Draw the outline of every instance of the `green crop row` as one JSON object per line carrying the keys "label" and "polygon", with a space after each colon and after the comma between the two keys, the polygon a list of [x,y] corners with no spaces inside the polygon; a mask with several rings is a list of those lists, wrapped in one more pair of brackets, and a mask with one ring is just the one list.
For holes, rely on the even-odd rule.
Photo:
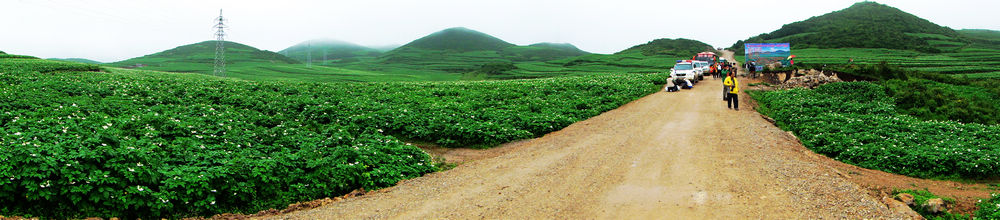
{"label": "green crop row", "polygon": [[100,67],[96,65],[71,62],[57,61],[43,60],[27,56],[13,55],[5,55],[11,57],[0,57],[0,72],[11,72],[15,71],[22,72],[40,72],[44,73],[62,71],[101,71]]}
{"label": "green crop row", "polygon": [[997,144],[1000,139],[1000,126],[950,121],[927,121],[899,113],[896,108],[894,99],[888,96],[884,87],[866,81],[823,85],[814,90],[796,89],[782,91],[751,93],[761,105],[760,111],[776,120],[779,127],[795,133],[807,148],[843,162],[871,169],[919,177],[966,178],[975,179],[1000,177],[1000,148]]}
{"label": "green crop row", "polygon": [[40,216],[53,218],[112,217],[138,218],[203,216],[227,212],[245,213],[281,207],[294,202],[337,196],[359,188],[370,189],[390,186],[403,179],[416,177],[437,170],[427,154],[395,137],[435,142],[445,146],[491,146],[509,141],[539,136],[611,109],[656,91],[666,78],[663,74],[609,74],[530,80],[468,82],[386,83],[328,83],[253,82],[223,79],[192,74],[173,74],[113,69],[109,72],[79,72],[92,66],[40,60],[0,59],[0,200],[0,215]]}
{"label": "green crop row", "polygon": [[993,72],[1000,71],[1000,56],[997,50],[976,48],[965,48],[949,53],[925,53],[909,50],[903,50],[868,48],[842,48],[838,49],[797,49],[792,52],[797,56],[796,63],[819,64],[831,64],[835,65],[846,64],[853,59],[853,64],[877,64],[883,62],[896,66],[933,73],[952,74],[969,74]]}

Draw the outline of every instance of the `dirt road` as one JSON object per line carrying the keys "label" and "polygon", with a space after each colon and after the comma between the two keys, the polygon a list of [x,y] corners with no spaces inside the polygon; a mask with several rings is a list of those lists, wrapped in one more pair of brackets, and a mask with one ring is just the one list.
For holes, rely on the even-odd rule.
{"label": "dirt road", "polygon": [[[739,111],[728,110],[721,98],[721,80],[707,79],[692,89],[674,93],[659,92],[540,138],[501,146],[510,149],[500,156],[467,162],[454,169],[403,182],[382,192],[349,199],[313,209],[269,217],[277,219],[351,219],[374,218],[410,219],[467,218],[512,219],[543,218],[602,219],[643,219],[814,218],[894,218],[885,206],[827,166],[816,162],[816,156],[801,146],[794,137],[768,123],[746,105]],[[740,104],[749,103],[744,93]]]}

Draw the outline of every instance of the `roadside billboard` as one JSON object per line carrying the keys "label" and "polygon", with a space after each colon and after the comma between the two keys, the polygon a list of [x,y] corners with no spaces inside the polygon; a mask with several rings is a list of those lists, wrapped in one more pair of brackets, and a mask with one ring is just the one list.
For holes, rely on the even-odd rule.
{"label": "roadside billboard", "polygon": [[745,46],[746,58],[745,62],[749,63],[752,62],[756,63],[758,67],[757,69],[760,70],[766,65],[774,63],[778,63],[790,56],[790,43],[746,43]]}

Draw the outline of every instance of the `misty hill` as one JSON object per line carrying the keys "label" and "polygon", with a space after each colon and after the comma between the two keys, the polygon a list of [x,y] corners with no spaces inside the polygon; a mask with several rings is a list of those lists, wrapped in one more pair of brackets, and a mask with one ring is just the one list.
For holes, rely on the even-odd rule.
{"label": "misty hill", "polygon": [[959,33],[947,27],[943,27],[893,7],[873,2],[859,2],[845,9],[800,21],[784,25],[778,30],[739,41],[731,47],[739,54],[743,54],[744,43],[783,42],[791,43],[793,49],[798,48],[881,48],[915,50],[927,52],[938,52],[942,49],[952,49],[963,45]]}
{"label": "misty hill", "polygon": [[616,53],[617,54],[640,53],[646,56],[665,55],[679,57],[690,57],[700,52],[710,51],[711,52],[717,52],[711,45],[695,40],[685,39],[681,38],[675,39],[670,39],[664,38],[662,39],[657,39],[644,44],[637,45]]}
{"label": "misty hill", "polygon": [[501,54],[505,57],[513,61],[544,61],[561,59],[589,54],[589,52],[583,51],[571,44],[565,43],[537,43],[526,46],[514,46],[503,49]]}
{"label": "misty hill", "polygon": [[387,45],[382,45],[374,46],[370,46],[368,47],[376,50],[380,52],[387,52],[400,47],[402,45],[396,44],[391,44]]}
{"label": "misty hill", "polygon": [[336,40],[312,40],[300,43],[283,50],[279,51],[279,53],[296,60],[303,62],[307,61],[307,57],[311,57],[312,61],[333,60],[341,60],[362,57],[375,57],[381,54],[381,51],[371,48],[347,42]]}
{"label": "misty hill", "polygon": [[[391,51],[385,53],[369,66],[378,66],[382,68],[386,66],[392,66],[404,69],[427,70],[432,72],[455,73],[468,73],[482,70],[486,64],[501,64],[508,67],[512,66],[514,62],[544,61],[568,58],[585,54],[589,54],[569,44],[562,44],[544,43],[525,46],[518,46],[484,33],[469,29],[460,27],[446,29],[429,35],[413,41]],[[355,66],[360,66],[369,70],[373,70],[377,67],[364,67],[360,64]]]}
{"label": "misty hill", "polygon": [[[198,43],[185,45],[153,54],[112,63],[102,64],[109,66],[172,72],[184,72],[208,74],[213,73],[215,58],[215,50],[217,41],[205,41]],[[224,45],[227,72],[254,75],[245,78],[278,74],[284,74],[289,71],[277,70],[277,66],[299,64],[300,62],[274,52],[259,49],[239,43],[226,41]]]}
{"label": "misty hill", "polygon": [[514,45],[505,41],[484,33],[461,27],[456,27],[443,30],[418,39],[406,44],[394,50],[407,49],[444,50],[459,52],[480,51],[497,51]]}
{"label": "misty hill", "polygon": [[81,58],[48,58],[48,60],[66,61],[70,62],[74,62],[90,64],[101,64],[102,62],[92,60]]}
{"label": "misty hill", "polygon": [[976,46],[995,49],[1000,49],[1000,31],[979,29],[965,29],[957,31]]}
{"label": "misty hill", "polygon": [[[153,54],[112,63],[113,66],[121,67],[132,66],[138,64],[163,67],[174,66],[181,66],[191,64],[214,64],[215,55],[216,41],[205,41],[198,43],[185,45]],[[259,49],[235,42],[226,41],[224,44],[225,50],[225,56],[227,65],[242,63],[282,63],[291,64],[300,62],[274,52]]]}
{"label": "misty hill", "polygon": [[667,71],[673,66],[676,60],[689,59],[697,53],[707,51],[716,52],[711,46],[700,41],[687,39],[667,39],[656,39],[643,44],[637,45],[613,54],[591,54],[551,61],[547,61],[541,64],[522,65],[524,69],[541,69],[565,72],[621,72],[644,73]]}

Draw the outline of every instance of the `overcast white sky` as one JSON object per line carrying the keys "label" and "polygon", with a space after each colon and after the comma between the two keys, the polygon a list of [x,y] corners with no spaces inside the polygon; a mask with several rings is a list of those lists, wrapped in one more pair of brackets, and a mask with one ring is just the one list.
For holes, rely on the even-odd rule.
{"label": "overcast white sky", "polygon": [[[161,51],[182,45],[214,39],[212,26],[219,9],[223,9],[230,26],[227,39],[266,50],[277,51],[306,40],[321,38],[337,39],[369,46],[401,44],[449,27],[465,27],[489,34],[518,45],[546,42],[571,43],[584,50],[597,53],[612,53],[658,38],[686,38],[699,40],[717,47],[726,47],[741,39],[778,29],[785,24],[849,7],[858,0],[649,0],[513,0],[491,1],[461,0],[344,0],[322,1],[290,0],[250,1],[226,0],[0,0],[0,51],[49,58],[80,57],[106,62],[118,61]],[[1000,0],[879,0],[878,2],[898,8],[941,25],[957,29],[985,29],[1000,30]]]}

